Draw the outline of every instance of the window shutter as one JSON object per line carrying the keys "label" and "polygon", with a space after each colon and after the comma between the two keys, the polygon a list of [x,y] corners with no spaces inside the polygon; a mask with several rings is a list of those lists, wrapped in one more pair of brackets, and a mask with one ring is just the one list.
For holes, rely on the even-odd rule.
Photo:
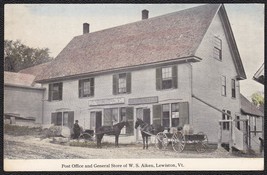
{"label": "window shutter", "polygon": [[162,68],[157,68],[156,71],[156,90],[161,90],[162,88]]}
{"label": "window shutter", "polygon": [[177,70],[177,66],[172,66],[172,84],[173,88],[177,89],[175,88],[179,87],[176,85],[178,84],[177,81],[177,76],[178,78],[177,73],[178,75]]}
{"label": "window shutter", "polygon": [[63,83],[61,83],[63,82],[59,83],[59,100],[62,100],[63,88]]}
{"label": "window shutter", "polygon": [[153,124],[156,125],[161,125],[162,111],[162,105],[153,105]]}
{"label": "window shutter", "polygon": [[90,81],[90,96],[94,96],[94,78],[91,78]]}
{"label": "window shutter", "polygon": [[48,101],[51,101],[52,99],[52,85],[54,84],[49,84],[48,98]]}
{"label": "window shutter", "polygon": [[80,80],[79,81],[79,86],[78,84],[79,88],[79,96],[81,99],[82,95],[82,82],[84,81]]}
{"label": "window shutter", "polygon": [[57,123],[57,113],[52,113],[51,116],[51,124],[52,124],[56,125]]}
{"label": "window shutter", "polygon": [[118,92],[118,75],[116,74],[114,75],[113,76],[113,95],[116,95]]}
{"label": "window shutter", "polygon": [[57,112],[57,123],[55,123],[59,126],[61,126],[63,123],[63,117],[62,112]]}
{"label": "window shutter", "polygon": [[127,73],[126,76],[126,89],[127,93],[131,93],[131,73]]}
{"label": "window shutter", "polygon": [[126,134],[129,135],[133,135],[134,133],[134,117],[133,112],[134,114],[134,108],[132,107],[126,107],[126,117],[129,124],[128,128],[127,126],[126,129]]}
{"label": "window shutter", "polygon": [[104,126],[112,126],[112,114],[111,109],[104,109],[104,121],[103,122]]}
{"label": "window shutter", "polygon": [[179,122],[179,126],[177,127],[182,127],[186,124],[189,124],[189,106],[188,102],[180,102],[179,105],[179,119],[180,117]]}
{"label": "window shutter", "polygon": [[74,111],[70,111],[69,113],[68,111],[68,126],[69,128],[73,128],[74,124]]}

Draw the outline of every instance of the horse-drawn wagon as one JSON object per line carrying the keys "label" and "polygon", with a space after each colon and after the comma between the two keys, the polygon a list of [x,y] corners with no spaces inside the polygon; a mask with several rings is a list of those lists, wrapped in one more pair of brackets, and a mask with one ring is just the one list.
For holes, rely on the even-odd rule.
{"label": "horse-drawn wagon", "polygon": [[136,129],[139,125],[140,126],[140,130],[142,134],[143,140],[143,149],[148,148],[148,144],[147,137],[152,136],[156,137],[155,138],[155,146],[159,149],[163,150],[167,148],[168,144],[171,143],[172,145],[173,150],[177,152],[181,152],[185,149],[186,145],[194,145],[195,148],[197,152],[205,152],[208,146],[208,139],[207,135],[201,132],[194,134],[189,125],[185,125],[183,129],[179,128],[179,130],[173,131],[164,132],[164,128],[162,126],[160,127],[155,128],[154,126],[146,124],[145,122],[140,119],[137,119],[135,126]]}
{"label": "horse-drawn wagon", "polygon": [[208,140],[207,135],[201,132],[196,134],[186,134],[181,131],[178,131],[174,133],[167,133],[161,132],[157,134],[155,140],[155,144],[158,149],[166,149],[169,143],[173,144],[172,145],[173,150],[177,152],[181,152],[185,149],[186,145],[194,145],[195,148],[197,152],[205,152],[208,146]]}

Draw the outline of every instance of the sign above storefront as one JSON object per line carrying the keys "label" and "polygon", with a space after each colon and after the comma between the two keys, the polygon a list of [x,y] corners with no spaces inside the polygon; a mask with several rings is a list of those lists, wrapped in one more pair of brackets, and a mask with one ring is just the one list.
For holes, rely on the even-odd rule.
{"label": "sign above storefront", "polygon": [[90,100],[89,102],[89,106],[93,106],[106,105],[120,104],[124,104],[125,103],[125,99],[122,97],[118,98],[114,98],[106,99]]}
{"label": "sign above storefront", "polygon": [[143,104],[156,103],[158,102],[158,96],[154,96],[152,97],[148,97],[136,98],[132,98],[128,100],[128,104],[131,105]]}

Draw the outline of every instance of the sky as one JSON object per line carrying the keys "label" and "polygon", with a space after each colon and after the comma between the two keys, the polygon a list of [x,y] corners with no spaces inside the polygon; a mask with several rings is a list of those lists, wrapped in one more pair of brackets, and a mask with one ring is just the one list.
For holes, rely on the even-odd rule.
{"label": "sky", "polygon": [[[49,48],[51,56],[56,57],[60,52],[71,40],[75,36],[82,34],[82,24],[85,22],[90,23],[90,32],[97,31],[141,20],[141,11],[145,9],[149,10],[149,17],[154,17],[192,7],[198,6],[203,4],[5,4],[4,19],[4,38],[11,40],[19,40],[23,43],[31,47],[40,48]],[[240,81],[240,90],[243,95],[250,99],[251,95],[255,92],[259,91],[264,92],[264,86],[251,79],[264,62],[264,4],[254,3],[248,4],[224,4],[226,9],[237,45],[248,79]]]}

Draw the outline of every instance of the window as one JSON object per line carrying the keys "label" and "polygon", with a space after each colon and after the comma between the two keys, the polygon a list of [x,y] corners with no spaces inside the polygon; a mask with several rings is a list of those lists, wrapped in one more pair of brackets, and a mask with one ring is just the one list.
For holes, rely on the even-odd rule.
{"label": "window", "polygon": [[165,67],[167,68],[162,68],[162,89],[168,89],[172,88],[172,67]]}
{"label": "window", "polygon": [[131,91],[131,73],[120,73],[122,74],[117,74],[113,75],[113,93],[114,95],[119,94],[130,93]]}
{"label": "window", "polygon": [[187,102],[178,102],[180,103],[165,104],[161,104],[153,105],[153,116],[152,120],[153,124],[157,125],[161,125],[164,127],[182,127],[186,124],[189,124],[189,103]]}
{"label": "window", "polygon": [[79,96],[80,98],[85,97],[93,96],[94,94],[94,78],[89,78],[87,79],[79,80]]}
{"label": "window", "polygon": [[[165,127],[177,127],[179,124],[179,104],[177,103],[173,103],[171,104],[163,104],[162,107],[162,125]],[[170,111],[170,105],[171,107],[171,114]]]}
{"label": "window", "polygon": [[214,43],[213,52],[213,56],[215,59],[222,60],[222,40],[219,38],[218,37],[214,37]]}
{"label": "window", "polygon": [[51,124],[54,124],[56,126],[66,126],[70,128],[72,128],[74,123],[74,113],[73,111],[70,111],[66,112],[56,112],[51,114]]}
{"label": "window", "polygon": [[49,92],[48,97],[49,95],[48,99],[49,98],[48,100],[50,101],[57,100],[62,100],[62,82],[58,83],[53,83],[49,84]]}
{"label": "window", "polygon": [[127,108],[124,107],[120,108],[120,121],[126,120],[126,109]]}
{"label": "window", "polygon": [[[223,122],[223,130],[229,130],[230,126],[230,122]],[[226,112],[226,111],[227,110],[223,110],[221,111],[225,112],[223,113],[222,114],[222,120],[230,120],[230,117],[228,115],[224,114]],[[227,113],[231,115],[231,112],[229,111],[228,110]]]}
{"label": "window", "polygon": [[118,108],[112,108],[111,111],[111,115],[112,123],[113,125],[119,123],[120,121],[119,122],[118,112]]}
{"label": "window", "polygon": [[169,104],[166,104],[162,105],[162,112],[163,110],[162,117],[162,123],[163,127],[170,127],[170,117]]}
{"label": "window", "polygon": [[171,105],[171,109],[172,115],[171,113],[172,118],[172,122],[171,126],[173,127],[177,127],[179,124],[179,107],[178,103],[174,103],[172,104]]}
{"label": "window", "polygon": [[121,131],[122,134],[133,135],[134,133],[134,128],[133,111],[133,107],[122,107],[120,108],[110,108],[104,109],[104,125],[106,126],[110,126],[116,124],[120,122],[124,119],[126,119],[128,122],[129,126],[125,128],[124,127]]}
{"label": "window", "polygon": [[232,78],[231,85],[232,89],[231,87],[232,93],[232,97],[235,98],[236,98],[236,89],[235,80],[233,79]]}
{"label": "window", "polygon": [[221,78],[222,89],[221,87],[221,94],[222,96],[226,96],[226,78],[227,77],[223,76]]}
{"label": "window", "polygon": [[119,77],[118,82],[119,80],[118,85],[118,90],[119,94],[124,93],[126,93],[126,73],[122,73],[124,74],[119,74]]}
{"label": "window", "polygon": [[168,66],[170,67],[157,68],[156,71],[156,88],[157,90],[166,89],[177,88],[177,66]]}

